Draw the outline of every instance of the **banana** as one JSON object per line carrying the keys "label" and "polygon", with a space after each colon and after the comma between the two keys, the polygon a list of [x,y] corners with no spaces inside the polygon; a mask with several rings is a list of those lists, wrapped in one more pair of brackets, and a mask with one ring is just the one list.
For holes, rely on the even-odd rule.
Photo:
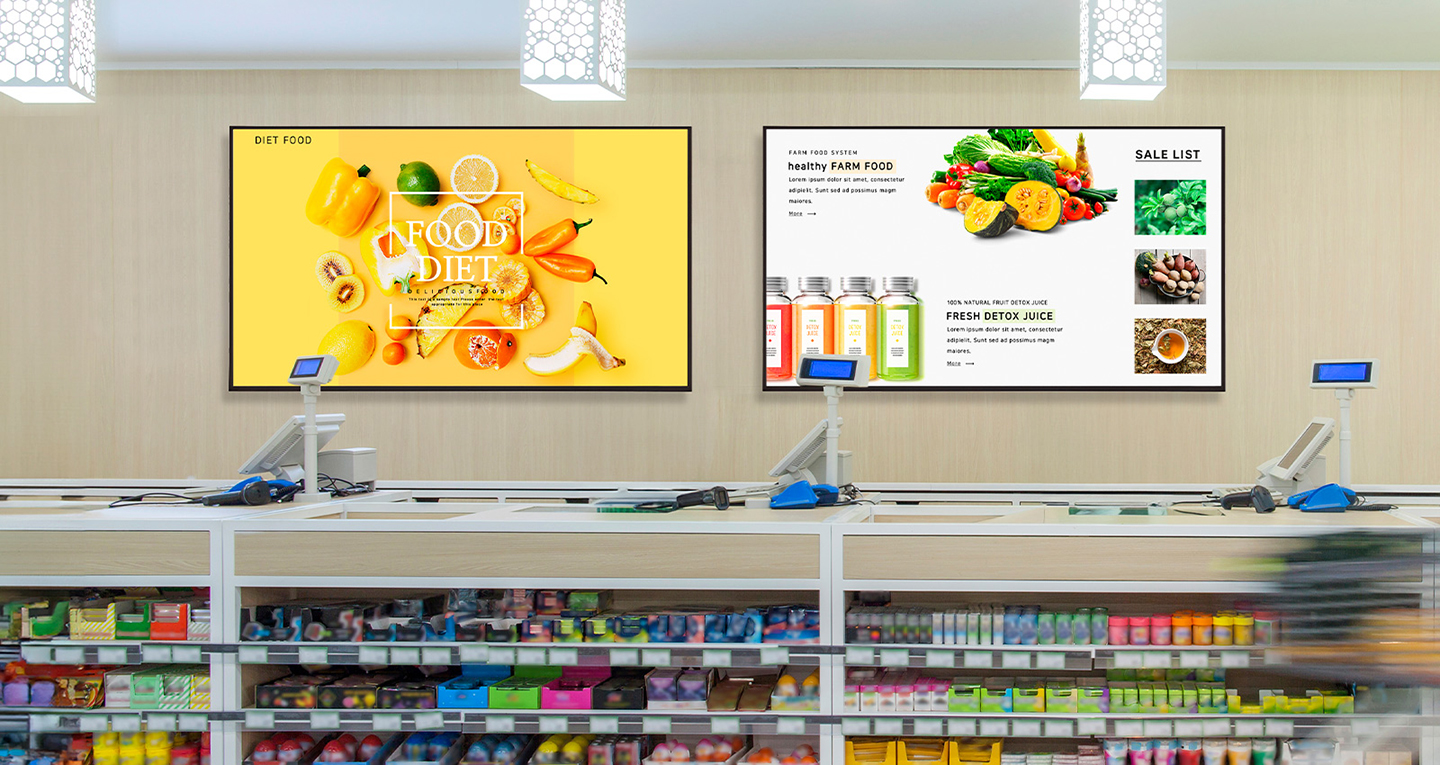
{"label": "banana", "polygon": [[577,314],[577,316],[574,326],[585,330],[594,336],[598,336],[597,324],[593,309],[589,302],[582,302]]}
{"label": "banana", "polygon": [[625,360],[614,356],[608,352],[592,334],[578,326],[571,329],[571,337],[559,348],[547,354],[534,354],[527,356],[524,362],[525,367],[534,374],[541,376],[551,376],[560,374],[569,370],[587,356],[593,356],[605,372],[625,365]]}
{"label": "banana", "polygon": [[547,190],[560,197],[581,204],[592,204],[598,201],[598,197],[592,193],[563,180],[540,167],[528,159],[524,162],[533,179]]}

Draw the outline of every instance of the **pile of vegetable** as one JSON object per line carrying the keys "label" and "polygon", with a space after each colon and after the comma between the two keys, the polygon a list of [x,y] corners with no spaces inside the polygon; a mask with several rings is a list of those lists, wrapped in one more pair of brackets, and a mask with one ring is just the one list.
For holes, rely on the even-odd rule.
{"label": "pile of vegetable", "polygon": [[1196,262],[1179,253],[1172,254],[1164,252],[1157,253],[1142,252],[1137,256],[1135,265],[1141,288],[1154,286],[1159,293],[1171,298],[1183,298],[1188,297],[1193,301],[1198,301],[1204,290],[1204,272]]}
{"label": "pile of vegetable", "polygon": [[1135,233],[1153,235],[1204,235],[1206,231],[1206,180],[1148,180],[1136,182],[1137,201],[1136,206]]}
{"label": "pile of vegetable", "polygon": [[1091,170],[1082,132],[1074,155],[1059,145],[1046,129],[989,129],[988,135],[976,134],[963,137],[944,158],[950,167],[934,172],[925,193],[928,201],[945,209],[954,209],[965,214],[966,231],[984,237],[996,237],[1015,227],[1033,231],[1049,231],[1058,224],[1092,218],[1105,212],[1118,197],[1117,189],[1093,189]]}

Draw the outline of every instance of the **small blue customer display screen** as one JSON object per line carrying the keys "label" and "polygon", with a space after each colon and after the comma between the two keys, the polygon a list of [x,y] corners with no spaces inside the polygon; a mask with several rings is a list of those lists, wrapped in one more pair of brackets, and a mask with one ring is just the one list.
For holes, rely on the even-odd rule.
{"label": "small blue customer display screen", "polygon": [[1318,363],[1314,365],[1314,369],[1312,383],[1370,383],[1372,366],[1371,362],[1344,362],[1342,363]]}
{"label": "small blue customer display screen", "polygon": [[855,380],[857,361],[826,359],[802,359],[802,369],[799,376],[808,378],[843,381]]}
{"label": "small blue customer display screen", "polygon": [[323,357],[303,357],[296,360],[289,377],[294,378],[314,377],[319,373],[323,362]]}

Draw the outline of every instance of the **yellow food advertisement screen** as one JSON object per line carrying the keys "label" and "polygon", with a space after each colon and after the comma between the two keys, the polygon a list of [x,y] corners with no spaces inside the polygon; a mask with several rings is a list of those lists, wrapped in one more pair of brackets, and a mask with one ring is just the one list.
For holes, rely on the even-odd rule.
{"label": "yellow food advertisement screen", "polygon": [[232,127],[231,390],[284,389],[295,357],[328,352],[340,362],[331,389],[690,389],[689,128],[330,128]]}

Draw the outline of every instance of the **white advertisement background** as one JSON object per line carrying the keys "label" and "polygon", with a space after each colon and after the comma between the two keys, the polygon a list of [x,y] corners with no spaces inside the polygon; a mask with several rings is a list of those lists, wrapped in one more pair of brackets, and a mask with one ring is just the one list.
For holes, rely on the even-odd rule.
{"label": "white advertisement background", "polygon": [[[917,276],[923,308],[923,378],[912,382],[871,381],[873,386],[980,388],[1178,387],[1219,388],[1223,379],[1222,131],[1218,129],[1083,129],[1096,188],[1118,188],[1118,201],[1099,217],[1058,225],[1048,233],[1016,230],[991,239],[966,233],[962,214],[925,201],[924,192],[932,173],[947,166],[943,157],[961,137],[986,131],[986,127],[930,129],[838,129],[774,128],[766,130],[766,276],[788,276],[792,298],[801,276],[830,276],[832,297],[839,297],[841,276],[873,276],[876,299],[883,294],[883,276]],[[969,299],[1050,301],[1046,306],[1023,306],[1018,309],[1053,309],[1064,332],[1021,335],[1054,338],[1054,344],[947,343],[945,311],[984,310],[981,306],[947,305]],[[1207,228],[1204,236],[1144,236],[1134,234],[1134,182],[1138,179],[1207,180]],[[1134,369],[1134,322],[1135,318],[1204,318],[1207,323],[1206,371],[1202,374],[1135,374]],[[1136,249],[1206,249],[1206,302],[1134,305]],[[791,194],[795,186],[845,189],[851,183],[809,183],[828,172],[789,170],[790,163],[827,163],[831,160],[893,160],[902,182],[897,193]],[[1135,154],[1137,150],[1199,149],[1200,162],[1139,162]],[[1079,130],[1050,130],[1062,146],[1073,147]],[[969,355],[947,355],[946,348],[969,348]],[[809,198],[810,204],[790,204],[791,198]],[[946,360],[964,362],[964,366],[946,366]],[[812,152],[856,152],[839,156]]]}

